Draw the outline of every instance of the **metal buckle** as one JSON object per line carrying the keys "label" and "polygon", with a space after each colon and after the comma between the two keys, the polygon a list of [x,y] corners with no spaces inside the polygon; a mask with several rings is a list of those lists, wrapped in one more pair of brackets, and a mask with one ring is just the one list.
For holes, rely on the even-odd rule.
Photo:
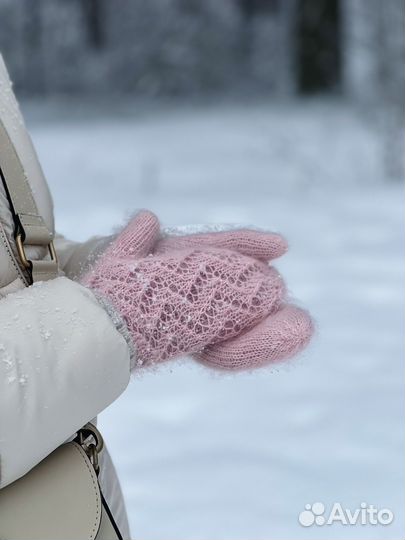
{"label": "metal buckle", "polygon": [[86,453],[97,475],[98,475],[99,471],[99,461],[98,457],[103,448],[104,444],[103,439],[98,429],[91,423],[88,423],[80,429],[77,434],[74,440],[81,446]]}
{"label": "metal buckle", "polygon": [[[31,267],[31,260],[27,259],[23,242],[22,236],[23,235],[19,234],[15,237],[17,250],[20,260],[22,264],[25,268],[30,269]],[[48,245],[49,254],[50,254],[51,261],[57,263],[57,257],[55,249],[52,240]]]}

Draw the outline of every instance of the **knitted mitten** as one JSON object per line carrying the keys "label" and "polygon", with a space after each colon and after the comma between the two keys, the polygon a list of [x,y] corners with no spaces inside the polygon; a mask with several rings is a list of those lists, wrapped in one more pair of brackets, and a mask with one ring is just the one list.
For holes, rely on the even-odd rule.
{"label": "knitted mitten", "polygon": [[159,238],[159,222],[151,212],[142,211],[129,224],[104,253],[90,272],[81,281],[113,305],[125,322],[136,350],[136,364],[147,365],[188,354],[209,365],[226,369],[246,369],[291,356],[308,342],[312,333],[311,319],[306,312],[296,307],[284,304],[285,286],[278,272],[263,261],[283,253],[286,249],[285,242],[277,235],[252,231],[239,231],[239,243],[235,232]]}
{"label": "knitted mitten", "polygon": [[236,251],[240,253],[257,259],[266,262],[279,257],[287,251],[288,247],[286,240],[278,234],[274,233],[248,229],[236,228],[229,230],[210,231],[181,234],[183,228],[179,227],[171,230],[159,240],[153,250],[155,254],[160,254],[183,249],[213,247]]}

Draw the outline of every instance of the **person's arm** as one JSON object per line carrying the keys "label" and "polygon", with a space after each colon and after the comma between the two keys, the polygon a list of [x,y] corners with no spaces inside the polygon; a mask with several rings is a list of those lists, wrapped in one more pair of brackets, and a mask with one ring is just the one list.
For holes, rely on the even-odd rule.
{"label": "person's arm", "polygon": [[59,265],[61,269],[67,277],[77,280],[80,276],[86,272],[111,242],[116,235],[104,236],[94,236],[84,242],[76,242],[68,239],[60,234],[55,234],[54,244],[58,257]]}
{"label": "person's arm", "polygon": [[127,343],[90,290],[64,277],[49,281],[43,282],[9,295],[0,301],[0,487],[7,485],[23,475],[117,398],[127,386],[130,373],[130,355]]}

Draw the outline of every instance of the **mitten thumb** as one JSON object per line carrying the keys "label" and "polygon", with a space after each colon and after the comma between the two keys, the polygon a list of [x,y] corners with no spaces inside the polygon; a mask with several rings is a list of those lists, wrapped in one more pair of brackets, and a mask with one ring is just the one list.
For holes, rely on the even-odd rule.
{"label": "mitten thumb", "polygon": [[142,258],[148,255],[152,250],[159,237],[160,227],[158,218],[151,212],[147,210],[140,210],[138,214],[134,217],[105,252],[104,257],[109,256],[119,257]]}

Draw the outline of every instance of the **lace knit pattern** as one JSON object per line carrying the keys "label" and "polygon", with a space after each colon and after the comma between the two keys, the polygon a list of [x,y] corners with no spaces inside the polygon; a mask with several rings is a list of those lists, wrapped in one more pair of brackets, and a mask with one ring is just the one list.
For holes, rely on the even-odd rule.
{"label": "lace knit pattern", "polygon": [[202,249],[185,249],[148,256],[136,261],[128,254],[124,255],[113,248],[110,257],[102,257],[95,269],[84,278],[83,283],[107,298],[117,309],[126,323],[137,349],[137,363],[147,365],[185,354],[203,354],[205,348],[231,339],[260,322],[279,308],[285,293],[284,283],[276,270],[264,263],[231,250],[206,247]]}

